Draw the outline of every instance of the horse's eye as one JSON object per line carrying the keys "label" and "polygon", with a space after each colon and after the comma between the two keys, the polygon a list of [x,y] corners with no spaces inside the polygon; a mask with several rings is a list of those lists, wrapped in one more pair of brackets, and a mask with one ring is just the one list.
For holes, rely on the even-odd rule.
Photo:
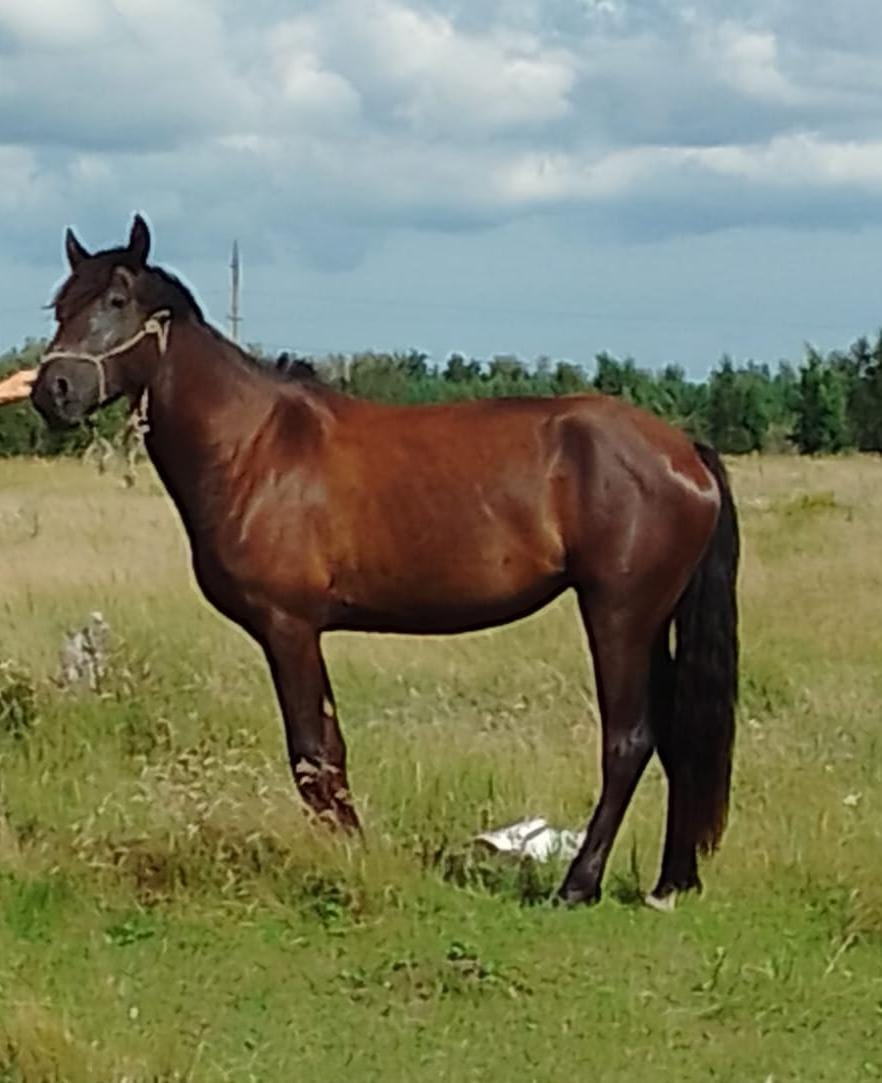
{"label": "horse's eye", "polygon": [[121,309],[125,306],[126,302],[125,298],[119,295],[115,295],[110,298],[110,302],[111,306],[117,309]]}

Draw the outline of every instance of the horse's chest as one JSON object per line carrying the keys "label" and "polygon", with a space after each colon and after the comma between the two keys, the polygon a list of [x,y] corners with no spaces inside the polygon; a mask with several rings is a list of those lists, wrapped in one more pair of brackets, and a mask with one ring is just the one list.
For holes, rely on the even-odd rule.
{"label": "horse's chest", "polygon": [[295,523],[289,523],[286,530],[281,524],[244,524],[231,515],[219,528],[194,540],[192,556],[194,572],[201,589],[209,601],[224,612],[240,610],[244,613],[282,602],[286,603],[314,595],[323,575],[314,558],[315,548]]}

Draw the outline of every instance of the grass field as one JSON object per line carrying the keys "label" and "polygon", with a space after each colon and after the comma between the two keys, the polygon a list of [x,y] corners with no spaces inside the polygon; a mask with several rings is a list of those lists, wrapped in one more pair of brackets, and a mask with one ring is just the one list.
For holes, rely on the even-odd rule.
{"label": "grass field", "polygon": [[[327,649],[351,757],[351,778],[369,837],[366,851],[316,834],[305,823],[288,777],[281,732],[263,663],[248,640],[205,607],[191,585],[183,535],[163,495],[146,473],[132,490],[77,463],[0,463],[0,748],[0,1079],[1,1083],[196,1081],[571,1081],[857,1081],[882,1075],[882,461],[855,457],[838,460],[760,459],[731,465],[745,536],[742,582],[743,691],[731,823],[721,852],[704,870],[706,893],[664,917],[636,903],[656,876],[663,807],[661,772],[652,765],[618,840],[600,907],[567,911],[547,904],[561,870],[480,859],[467,846],[474,831],[531,813],[580,827],[597,791],[597,720],[585,649],[570,600],[514,628],[454,639],[336,636]],[[61,635],[100,608],[117,636],[104,694],[62,691],[53,683]]]}

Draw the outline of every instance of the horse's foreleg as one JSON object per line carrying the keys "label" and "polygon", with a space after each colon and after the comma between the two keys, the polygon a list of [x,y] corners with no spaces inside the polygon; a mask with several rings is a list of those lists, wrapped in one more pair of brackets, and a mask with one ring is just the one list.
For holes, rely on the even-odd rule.
{"label": "horse's foreleg", "polygon": [[322,655],[317,631],[303,620],[277,618],[263,641],[283,717],[289,758],[295,782],[304,801],[319,818],[350,830],[359,830],[359,824],[352,802],[346,772],[346,748],[338,724],[333,694]]}

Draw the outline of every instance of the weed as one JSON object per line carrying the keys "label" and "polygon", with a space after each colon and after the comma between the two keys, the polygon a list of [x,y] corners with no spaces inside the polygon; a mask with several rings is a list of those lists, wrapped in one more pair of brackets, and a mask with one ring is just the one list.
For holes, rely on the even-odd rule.
{"label": "weed", "polygon": [[33,680],[27,669],[11,660],[0,662],[0,735],[4,734],[16,740],[22,740],[30,733],[38,718],[36,692]]}

